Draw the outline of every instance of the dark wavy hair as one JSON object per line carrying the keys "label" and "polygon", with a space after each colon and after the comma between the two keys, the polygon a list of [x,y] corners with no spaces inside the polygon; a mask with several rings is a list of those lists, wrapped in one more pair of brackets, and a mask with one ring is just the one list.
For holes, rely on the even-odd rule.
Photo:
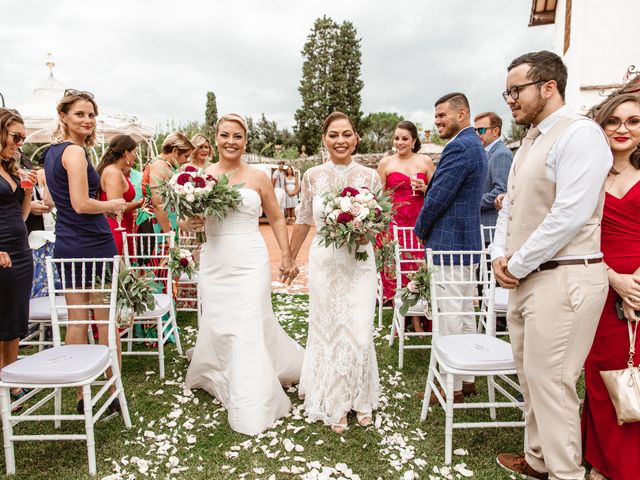
{"label": "dark wavy hair", "polygon": [[[7,144],[9,135],[9,128],[12,124],[17,123],[24,125],[24,121],[18,112],[14,110],[5,108],[0,108],[0,151],[4,149]],[[0,159],[3,167],[8,173],[14,176],[18,176],[19,164],[19,157],[11,159]]]}
{"label": "dark wavy hair", "polygon": [[133,151],[137,146],[136,141],[128,135],[117,135],[111,140],[107,149],[104,153],[96,169],[98,174],[102,175],[103,170],[108,166],[116,162],[128,151]]}
{"label": "dark wavy hair", "polygon": [[[613,115],[613,113],[618,106],[624,103],[629,102],[635,103],[636,105],[640,106],[640,95],[628,93],[626,94],[622,94],[616,95],[607,100],[600,106],[595,114],[594,119],[600,126],[604,128],[604,125],[607,119]],[[630,154],[630,163],[635,169],[640,170],[640,145]]]}
{"label": "dark wavy hair", "polygon": [[395,128],[398,129],[402,129],[408,131],[413,139],[414,143],[411,149],[414,154],[420,151],[421,145],[418,135],[417,127],[413,122],[404,120],[398,123]]}

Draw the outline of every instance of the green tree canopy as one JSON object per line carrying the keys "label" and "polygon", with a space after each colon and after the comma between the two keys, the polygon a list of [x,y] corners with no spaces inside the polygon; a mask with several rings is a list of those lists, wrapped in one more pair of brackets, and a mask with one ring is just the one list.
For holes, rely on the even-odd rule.
{"label": "green tree canopy", "polygon": [[339,24],[327,16],[317,18],[302,51],[303,61],[302,76],[298,90],[302,98],[302,104],[295,114],[296,125],[295,130],[299,145],[305,145],[307,153],[314,153],[320,145],[321,125],[324,118],[334,111],[339,110],[350,116],[358,129],[362,117],[361,106],[361,92],[363,85],[361,78],[361,59],[360,40],[352,23],[347,21]]}
{"label": "green tree canopy", "polygon": [[360,132],[362,140],[359,150],[364,153],[382,153],[388,150],[392,147],[395,127],[399,122],[405,120],[402,116],[396,113],[390,112],[374,112],[367,115],[362,119]]}
{"label": "green tree canopy", "polygon": [[205,113],[205,134],[211,138],[213,135],[218,119],[216,97],[214,92],[210,91],[207,94]]}

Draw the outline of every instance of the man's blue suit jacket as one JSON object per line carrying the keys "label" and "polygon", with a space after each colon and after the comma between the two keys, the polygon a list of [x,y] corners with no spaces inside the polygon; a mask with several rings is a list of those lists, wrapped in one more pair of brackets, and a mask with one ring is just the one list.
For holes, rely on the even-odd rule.
{"label": "man's blue suit jacket", "polygon": [[500,139],[491,148],[487,153],[488,163],[488,171],[485,183],[481,204],[481,224],[485,226],[495,226],[497,221],[498,213],[494,205],[494,201],[498,194],[506,192],[507,188],[507,182],[513,158],[513,155],[507,146],[506,146]]}
{"label": "man's blue suit jacket", "polygon": [[417,220],[415,232],[427,248],[435,250],[481,250],[480,223],[480,207],[487,171],[487,158],[483,145],[472,127],[467,127],[459,132],[457,136],[446,145],[426,193],[424,203]]}

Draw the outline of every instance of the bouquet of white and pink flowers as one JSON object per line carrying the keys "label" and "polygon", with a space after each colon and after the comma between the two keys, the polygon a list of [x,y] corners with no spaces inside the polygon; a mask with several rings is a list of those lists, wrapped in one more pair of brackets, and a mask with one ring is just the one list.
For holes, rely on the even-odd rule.
{"label": "bouquet of white and pink flowers", "polygon": [[426,317],[431,319],[431,312],[430,303],[431,299],[430,284],[431,272],[428,270],[426,262],[423,261],[421,265],[416,272],[408,275],[409,280],[406,286],[402,288],[400,294],[401,306],[399,310],[400,315],[405,316],[410,308],[414,306],[421,300],[423,300],[423,306]]}
{"label": "bouquet of white and pink flowers", "polygon": [[[200,217],[215,216],[221,219],[225,217],[230,210],[237,210],[242,201],[240,192],[241,184],[230,186],[227,175],[222,175],[217,179],[210,175],[206,175],[203,169],[198,169],[192,166],[188,166],[176,173],[167,181],[160,184],[157,188],[158,193],[163,199],[163,206],[165,210],[174,209],[178,217],[182,219],[200,216]],[[206,235],[203,231],[196,233],[196,242],[201,243],[206,242]]]}
{"label": "bouquet of white and pink flowers", "polygon": [[190,250],[177,247],[172,250],[169,262],[174,277],[179,277],[183,274],[186,274],[189,279],[192,279],[197,267],[196,263]]}
{"label": "bouquet of white and pink flowers", "polygon": [[323,199],[324,207],[321,216],[323,224],[318,233],[320,243],[328,247],[334,244],[336,248],[346,246],[349,252],[355,251],[355,258],[359,261],[366,261],[369,254],[359,248],[363,239],[375,244],[375,236],[386,229],[392,217],[392,206],[390,197],[382,191],[373,194],[367,187],[358,188],[348,186],[339,193],[332,192],[325,195]]}

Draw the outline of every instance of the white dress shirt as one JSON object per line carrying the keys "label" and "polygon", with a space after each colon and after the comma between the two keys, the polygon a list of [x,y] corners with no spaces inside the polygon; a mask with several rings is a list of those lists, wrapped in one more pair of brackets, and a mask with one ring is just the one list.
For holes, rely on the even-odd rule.
{"label": "white dress shirt", "polygon": [[487,153],[490,151],[493,146],[501,140],[502,139],[498,138],[491,143],[485,147],[484,148]]}
{"label": "white dress shirt", "polygon": [[[555,200],[548,215],[522,246],[513,255],[508,264],[509,271],[517,278],[524,278],[541,264],[550,260],[563,260],[581,258],[598,258],[602,256],[602,252],[594,252],[581,257],[570,256],[554,257],[556,253],[568,243],[588,221],[596,207],[602,187],[614,160],[605,134],[595,122],[585,118],[575,121],[562,133],[549,152],[546,163],[546,175],[548,180],[555,183]],[[506,195],[497,220],[495,237],[491,249],[492,260],[506,255],[506,236],[509,211],[509,199]],[[531,148],[532,152],[541,139],[561,117],[572,114],[570,108],[565,105],[547,117],[537,126],[541,133],[534,142]]]}

